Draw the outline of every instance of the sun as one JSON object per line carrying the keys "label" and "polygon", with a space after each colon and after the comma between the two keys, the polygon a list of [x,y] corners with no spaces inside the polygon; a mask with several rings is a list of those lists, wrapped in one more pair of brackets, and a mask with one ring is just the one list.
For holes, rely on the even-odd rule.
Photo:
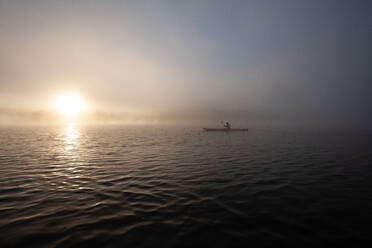
{"label": "sun", "polygon": [[80,96],[76,94],[72,93],[65,93],[58,96],[55,101],[55,109],[61,114],[65,116],[72,117],[76,116],[81,113],[85,111],[87,107],[85,102],[83,98]]}

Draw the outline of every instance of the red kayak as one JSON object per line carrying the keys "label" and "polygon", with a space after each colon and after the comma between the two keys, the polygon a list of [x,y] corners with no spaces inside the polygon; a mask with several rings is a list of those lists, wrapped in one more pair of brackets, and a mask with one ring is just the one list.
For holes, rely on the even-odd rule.
{"label": "red kayak", "polygon": [[203,128],[204,131],[223,131],[227,132],[232,131],[248,131],[248,129],[244,129],[230,128],[231,129],[225,128]]}

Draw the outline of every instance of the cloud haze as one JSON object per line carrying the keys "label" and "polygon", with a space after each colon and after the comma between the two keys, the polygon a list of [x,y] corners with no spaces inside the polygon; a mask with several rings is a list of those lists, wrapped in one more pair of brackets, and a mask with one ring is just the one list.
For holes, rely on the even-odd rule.
{"label": "cloud haze", "polygon": [[[10,119],[8,111],[50,111],[50,103],[53,96],[66,90],[80,93],[87,99],[96,113],[93,119],[122,120],[126,116],[147,120],[176,120],[180,122],[213,122],[223,119],[231,119],[240,123],[275,123],[319,125],[335,125],[367,127],[372,124],[372,109],[369,99],[372,92],[370,64],[372,36],[371,3],[366,1],[139,1],[0,1],[0,108],[0,120]],[[49,119],[56,118],[48,113]]]}

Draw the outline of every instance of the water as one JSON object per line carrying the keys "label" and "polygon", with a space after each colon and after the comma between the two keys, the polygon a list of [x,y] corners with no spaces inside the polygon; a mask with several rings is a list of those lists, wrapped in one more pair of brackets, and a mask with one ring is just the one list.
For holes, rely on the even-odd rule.
{"label": "water", "polygon": [[256,247],[313,247],[351,244],[356,247],[367,244],[371,245],[372,202],[371,133],[279,130],[251,130],[246,133],[242,132],[226,133],[205,132],[193,128],[130,127],[87,127],[68,125],[61,127],[47,127],[0,128],[0,247],[159,247],[237,247],[245,245]]}

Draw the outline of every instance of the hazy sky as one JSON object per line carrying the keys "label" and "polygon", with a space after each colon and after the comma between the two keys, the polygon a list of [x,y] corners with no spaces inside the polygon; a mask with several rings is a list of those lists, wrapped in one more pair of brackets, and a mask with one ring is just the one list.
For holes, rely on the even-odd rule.
{"label": "hazy sky", "polygon": [[134,112],[146,115],[158,115],[165,119],[200,119],[212,121],[229,118],[244,123],[263,121],[282,123],[337,124],[366,127],[372,124],[372,72],[371,68],[372,20],[372,1],[299,1],[144,1],[34,1],[0,0],[0,119],[10,111],[45,111],[51,108],[52,99],[61,92],[72,91],[82,95],[89,103],[91,107],[107,117],[122,112]]}

